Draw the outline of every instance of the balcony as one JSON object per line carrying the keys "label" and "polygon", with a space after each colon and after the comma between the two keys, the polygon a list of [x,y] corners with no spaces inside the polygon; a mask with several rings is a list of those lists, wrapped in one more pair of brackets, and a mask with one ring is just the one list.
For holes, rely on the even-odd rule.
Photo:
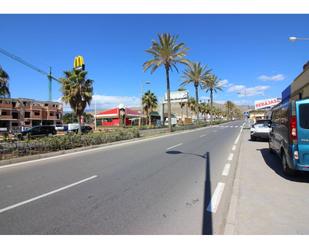
{"label": "balcony", "polygon": [[4,103],[0,103],[0,109],[5,108],[12,109],[12,104],[10,103],[11,104]]}
{"label": "balcony", "polygon": [[0,115],[0,120],[13,120],[12,115]]}

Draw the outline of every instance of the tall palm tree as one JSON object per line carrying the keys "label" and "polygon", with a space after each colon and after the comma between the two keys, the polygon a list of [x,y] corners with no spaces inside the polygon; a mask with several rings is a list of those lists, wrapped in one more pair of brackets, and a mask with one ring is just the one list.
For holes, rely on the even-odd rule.
{"label": "tall palm tree", "polygon": [[232,112],[235,107],[235,104],[231,101],[227,101],[224,105],[226,109],[227,113],[228,120],[229,119],[231,119]]}
{"label": "tall palm tree", "polygon": [[150,115],[152,111],[156,108],[157,108],[158,102],[157,97],[149,90],[143,95],[142,99],[143,109],[144,109],[146,114],[148,117],[148,124],[150,127],[151,123],[151,115]]}
{"label": "tall palm tree", "polygon": [[192,83],[194,84],[195,92],[195,112],[197,116],[197,121],[199,120],[199,116],[198,103],[199,105],[198,91],[199,85],[202,89],[202,86],[206,84],[205,80],[208,76],[209,75],[211,70],[207,69],[207,66],[202,67],[201,63],[197,62],[193,62],[189,64],[184,72],[184,80],[182,84],[180,85],[186,85]]}
{"label": "tall palm tree", "polygon": [[170,90],[170,81],[169,74],[171,69],[174,68],[178,72],[176,65],[180,63],[181,64],[188,64],[189,62],[185,58],[188,48],[186,48],[184,43],[177,43],[178,36],[175,36],[168,33],[164,33],[162,34],[158,34],[158,41],[153,40],[150,48],[145,51],[153,56],[152,60],[147,61],[143,64],[144,72],[151,68],[151,73],[155,72],[160,66],[164,66],[165,70],[166,78],[167,98],[168,108],[168,122],[169,130],[172,131],[171,118],[171,113]]}
{"label": "tall palm tree", "polygon": [[63,96],[62,99],[64,103],[69,104],[78,118],[79,128],[79,132],[81,132],[81,118],[87,105],[90,105],[92,99],[93,91],[93,80],[89,79],[86,79],[87,75],[87,71],[79,70],[75,70],[71,71],[65,71],[64,73],[65,77],[60,79],[62,86],[62,92]]}
{"label": "tall palm tree", "polygon": [[[210,94],[210,109],[213,110],[213,93],[215,93],[219,91],[222,91],[222,87],[220,84],[220,80],[216,75],[212,74],[208,74],[205,79],[204,78],[205,84],[203,88],[206,90],[207,93],[209,90]],[[211,110],[211,124],[213,120],[213,114]]]}
{"label": "tall palm tree", "polygon": [[10,93],[8,85],[9,77],[9,76],[6,72],[6,70],[5,72],[1,66],[0,67],[0,97],[6,97],[6,96],[10,97]]}

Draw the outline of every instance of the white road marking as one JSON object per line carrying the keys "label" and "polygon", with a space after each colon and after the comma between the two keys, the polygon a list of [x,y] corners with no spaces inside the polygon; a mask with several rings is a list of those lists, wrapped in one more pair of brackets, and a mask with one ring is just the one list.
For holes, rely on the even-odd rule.
{"label": "white road marking", "polygon": [[227,164],[226,163],[222,173],[223,176],[228,176],[231,165],[232,164],[228,163]]}
{"label": "white road marking", "polygon": [[236,147],[236,145],[233,145],[232,150],[233,151],[235,151]]}
{"label": "white road marking", "polygon": [[44,194],[38,196],[27,200],[10,206],[6,207],[2,209],[0,209],[0,213],[2,213],[15,208],[29,203],[37,200],[48,196],[64,190],[72,187],[82,183],[88,181],[97,177],[97,175],[95,175],[90,177],[79,181],[63,187],[57,189]]}
{"label": "white road marking", "polygon": [[179,143],[179,144],[172,146],[166,149],[166,150],[170,150],[171,149],[182,145],[184,143]]}
{"label": "white road marking", "polygon": [[233,159],[234,154],[232,153],[230,153],[228,159],[228,161],[232,161]]}
{"label": "white road marking", "polygon": [[217,209],[219,205],[224,188],[225,184],[220,182],[217,185],[210,202],[209,203],[207,207],[207,211],[212,213],[216,213]]}
{"label": "white road marking", "polygon": [[203,137],[207,135],[205,134],[204,134],[199,137]]}
{"label": "white road marking", "polygon": [[235,128],[238,128],[238,126],[235,126]]}
{"label": "white road marking", "polygon": [[230,128],[233,128],[233,126],[230,126]]}

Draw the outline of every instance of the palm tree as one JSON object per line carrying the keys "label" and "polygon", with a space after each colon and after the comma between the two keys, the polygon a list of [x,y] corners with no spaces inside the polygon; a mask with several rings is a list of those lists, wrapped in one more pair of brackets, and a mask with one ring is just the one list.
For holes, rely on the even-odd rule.
{"label": "palm tree", "polygon": [[204,68],[199,62],[193,62],[188,65],[184,73],[184,80],[182,84],[180,85],[186,85],[192,83],[194,84],[195,90],[195,104],[196,104],[195,108],[195,112],[197,116],[197,121],[199,120],[199,116],[198,105],[199,101],[198,94],[198,89],[199,85],[202,89],[202,86],[206,83],[205,80],[209,74],[210,72],[206,65]]}
{"label": "palm tree", "polygon": [[187,105],[188,107],[191,111],[191,118],[192,116],[192,112],[195,112],[196,111],[195,106],[196,108],[196,102],[195,98],[191,97],[188,99]]}
{"label": "palm tree", "polygon": [[226,109],[227,113],[228,120],[229,119],[231,119],[232,112],[235,107],[235,104],[231,101],[227,101],[224,105]]}
{"label": "palm tree", "polygon": [[0,67],[0,96],[2,97],[6,97],[6,96],[10,97],[10,93],[8,85],[9,77],[9,75],[3,70],[1,66]]}
{"label": "palm tree", "polygon": [[168,110],[168,120],[169,130],[172,131],[171,120],[171,113],[170,90],[170,86],[169,71],[173,68],[178,72],[176,65],[180,63],[181,64],[188,64],[189,62],[185,58],[188,48],[186,48],[184,43],[177,43],[178,36],[175,36],[168,33],[164,33],[162,34],[158,34],[158,41],[153,40],[150,49],[145,51],[153,56],[153,59],[147,61],[143,64],[144,72],[151,68],[151,73],[155,72],[160,66],[164,66],[165,70],[166,78],[167,96]]}
{"label": "palm tree", "polygon": [[151,124],[151,115],[150,115],[152,111],[156,108],[157,108],[158,102],[157,97],[149,90],[143,95],[142,100],[143,108],[145,111],[149,121],[148,122],[149,127]]}
{"label": "palm tree", "polygon": [[[204,88],[206,91],[207,93],[209,90],[210,94],[210,107],[212,111],[213,109],[213,93],[215,93],[219,91],[222,91],[222,87],[220,84],[220,80],[217,76],[213,74],[208,74],[210,75],[207,75],[205,79],[204,79],[206,83],[205,82]],[[211,111],[211,124],[213,120],[213,115]]]}
{"label": "palm tree", "polygon": [[210,110],[209,106],[208,104],[203,102],[204,103],[200,103],[199,106],[199,111],[204,117],[205,120],[205,114],[208,114]]}
{"label": "palm tree", "polygon": [[90,105],[92,99],[93,91],[93,80],[89,79],[86,79],[87,75],[87,71],[80,70],[75,70],[71,71],[65,71],[64,73],[65,77],[60,79],[62,86],[62,91],[63,95],[62,100],[64,103],[69,104],[78,118],[79,128],[79,132],[81,132],[81,118],[87,105]]}

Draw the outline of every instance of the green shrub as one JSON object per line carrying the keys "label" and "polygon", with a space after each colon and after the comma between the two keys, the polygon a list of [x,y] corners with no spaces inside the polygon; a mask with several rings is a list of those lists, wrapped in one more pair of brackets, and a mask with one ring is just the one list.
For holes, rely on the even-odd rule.
{"label": "green shrub", "polygon": [[69,134],[62,136],[45,137],[40,139],[27,140],[8,143],[2,143],[0,146],[1,156],[1,160],[10,158],[49,152],[57,151],[61,150],[65,150],[87,146],[96,145],[118,141],[123,140],[131,139],[139,137],[139,133],[138,129],[132,128],[128,128],[126,129],[119,129],[109,130],[101,132],[84,134]]}

